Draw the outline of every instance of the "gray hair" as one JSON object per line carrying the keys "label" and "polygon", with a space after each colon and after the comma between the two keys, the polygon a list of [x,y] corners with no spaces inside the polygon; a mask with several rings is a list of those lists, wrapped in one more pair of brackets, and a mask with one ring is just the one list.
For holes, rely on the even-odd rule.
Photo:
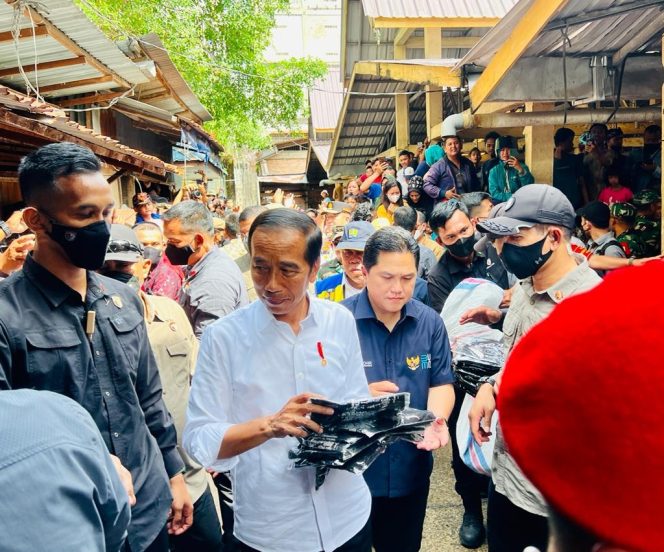
{"label": "gray hair", "polygon": [[211,237],[214,235],[214,228],[212,215],[207,207],[201,203],[191,200],[186,200],[175,205],[162,214],[162,221],[167,222],[175,220],[179,220],[183,231],[186,233],[201,233],[206,234]]}
{"label": "gray hair", "polygon": [[250,219],[255,219],[258,215],[267,210],[266,206],[259,205],[256,205],[247,207],[240,213],[238,221],[240,223]]}
{"label": "gray hair", "polygon": [[380,252],[391,253],[405,253],[410,252],[414,257],[416,268],[419,264],[419,247],[411,233],[400,227],[391,226],[380,229],[370,236],[365,246],[363,258],[363,264],[367,271],[377,264]]}

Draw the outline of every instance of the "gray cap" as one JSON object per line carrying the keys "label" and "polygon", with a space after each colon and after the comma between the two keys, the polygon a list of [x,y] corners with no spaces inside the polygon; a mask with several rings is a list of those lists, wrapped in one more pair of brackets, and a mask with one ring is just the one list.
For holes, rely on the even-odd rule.
{"label": "gray cap", "polygon": [[504,205],[503,212],[477,225],[480,231],[502,236],[507,236],[517,234],[521,228],[529,228],[537,224],[545,224],[556,225],[571,229],[574,228],[576,215],[571,203],[561,191],[550,185],[542,184],[531,184],[518,189]]}
{"label": "gray cap", "polygon": [[342,250],[346,249],[350,250],[363,251],[367,241],[371,235],[375,232],[375,229],[371,223],[364,221],[355,221],[347,224],[344,228],[343,235],[340,242],[336,247],[337,250]]}
{"label": "gray cap", "polygon": [[112,224],[111,229],[111,237],[107,249],[105,261],[137,262],[143,258],[143,247],[132,228],[122,224]]}

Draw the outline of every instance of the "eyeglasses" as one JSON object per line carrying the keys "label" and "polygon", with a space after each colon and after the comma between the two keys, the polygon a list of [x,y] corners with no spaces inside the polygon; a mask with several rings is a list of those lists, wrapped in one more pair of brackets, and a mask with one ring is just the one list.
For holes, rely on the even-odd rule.
{"label": "eyeglasses", "polygon": [[134,252],[143,255],[143,247],[134,243],[130,242],[126,240],[116,240],[109,242],[107,253],[115,253]]}

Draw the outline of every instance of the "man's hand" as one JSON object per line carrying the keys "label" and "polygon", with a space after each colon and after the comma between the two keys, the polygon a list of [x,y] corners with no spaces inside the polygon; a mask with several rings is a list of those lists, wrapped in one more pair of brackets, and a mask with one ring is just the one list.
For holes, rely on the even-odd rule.
{"label": "man's hand", "polygon": [[490,325],[499,322],[502,317],[502,312],[498,310],[485,306],[478,306],[480,307],[473,308],[463,313],[459,321],[460,325],[463,325],[471,322],[484,325]]}
{"label": "man's hand", "polygon": [[168,533],[172,535],[181,535],[190,528],[193,523],[193,504],[185,483],[184,477],[181,473],[170,479],[170,486],[173,499],[167,525]]}
{"label": "man's hand", "polygon": [[397,393],[399,390],[398,386],[392,382],[387,380],[383,380],[369,384],[369,389],[372,396],[377,397]]}
{"label": "man's hand", "polygon": [[633,259],[632,261],[632,265],[635,266],[642,266],[647,263],[651,261],[658,260],[660,260],[664,257],[661,255],[653,257],[638,259]]}
{"label": "man's hand", "polygon": [[34,249],[35,243],[35,236],[32,234],[27,234],[19,237],[10,243],[8,247],[0,256],[0,271],[6,274],[10,274],[15,271],[21,269],[27,257],[28,253]]}
{"label": "man's hand", "polygon": [[449,440],[449,432],[447,424],[443,418],[437,418],[424,430],[424,439],[416,444],[417,448],[421,450],[430,451],[436,450],[445,446]]}
{"label": "man's hand", "polygon": [[319,424],[313,422],[310,418],[311,413],[316,413],[326,415],[333,415],[334,409],[313,404],[308,401],[312,398],[323,398],[319,395],[308,393],[303,393],[290,399],[280,411],[268,419],[268,423],[270,430],[270,438],[280,438],[289,436],[305,438],[308,434],[307,429],[317,433],[322,433],[322,429]]}
{"label": "man's hand", "polygon": [[452,199],[456,199],[460,198],[460,195],[456,193],[456,187],[453,187],[445,192],[445,198],[449,200]]}
{"label": "man's hand", "polygon": [[506,308],[510,306],[513,292],[513,288],[512,288],[505,290],[503,294],[503,298],[499,306],[502,308]]}
{"label": "man's hand", "polygon": [[284,204],[284,207],[289,208],[295,208],[295,202],[294,195],[295,194],[291,193],[286,196],[285,196],[283,204]]}
{"label": "man's hand", "polygon": [[284,194],[283,190],[279,188],[274,192],[274,193],[272,202],[276,204],[283,204]]}
{"label": "man's hand", "polygon": [[492,434],[490,430],[492,417],[496,407],[496,403],[494,395],[494,390],[492,385],[487,383],[482,385],[479,389],[469,412],[469,416],[470,426],[473,436],[478,444],[489,441],[489,438]]}
{"label": "man's hand", "polygon": [[123,466],[119,458],[114,455],[110,455],[112,461],[117,473],[118,473],[120,480],[128,495],[130,507],[136,505],[136,500],[131,473]]}
{"label": "man's hand", "polygon": [[23,210],[15,210],[11,215],[6,221],[6,223],[9,227],[12,232],[19,234],[25,231],[27,227],[23,219]]}

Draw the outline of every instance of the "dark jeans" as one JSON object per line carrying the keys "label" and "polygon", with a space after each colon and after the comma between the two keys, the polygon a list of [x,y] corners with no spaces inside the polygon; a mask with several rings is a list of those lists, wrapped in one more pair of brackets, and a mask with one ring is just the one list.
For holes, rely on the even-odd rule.
{"label": "dark jeans", "polygon": [[372,527],[373,545],[376,552],[416,552],[420,550],[424,522],[429,490],[429,483],[412,494],[401,497],[372,497],[371,523]]}
{"label": "dark jeans", "polygon": [[448,425],[450,432],[452,448],[452,467],[455,478],[455,490],[462,500],[466,512],[481,515],[481,494],[487,492],[490,478],[475,472],[465,465],[459,454],[459,449],[456,437],[456,428],[462,404],[465,397],[465,393],[455,385],[454,387],[455,395],[455,404],[450,416]]}
{"label": "dark jeans", "polygon": [[[372,548],[371,535],[371,521],[369,520],[361,530],[353,537],[345,543],[331,552],[371,552]],[[250,547],[239,541],[238,552],[261,552],[258,550]],[[297,552],[295,549],[293,552]]]}
{"label": "dark jeans", "polygon": [[224,552],[237,552],[242,549],[239,548],[240,541],[235,537],[233,532],[234,524],[233,499],[232,486],[228,473],[220,473],[213,479],[218,492],[223,530],[223,538]]}
{"label": "dark jeans", "polygon": [[[166,524],[151,544],[146,548],[144,552],[169,552],[169,537],[168,532]],[[125,551],[130,551],[129,545],[126,545]]]}
{"label": "dark jeans", "polygon": [[171,550],[175,552],[221,552],[223,549],[221,527],[210,489],[208,488],[194,504],[194,524],[182,535],[170,537]]}
{"label": "dark jeans", "polygon": [[508,498],[496,491],[494,485],[490,484],[487,517],[487,536],[489,552],[520,552],[528,546],[534,546],[541,550],[546,550],[548,541],[548,527],[547,518],[526,511],[513,504]]}

